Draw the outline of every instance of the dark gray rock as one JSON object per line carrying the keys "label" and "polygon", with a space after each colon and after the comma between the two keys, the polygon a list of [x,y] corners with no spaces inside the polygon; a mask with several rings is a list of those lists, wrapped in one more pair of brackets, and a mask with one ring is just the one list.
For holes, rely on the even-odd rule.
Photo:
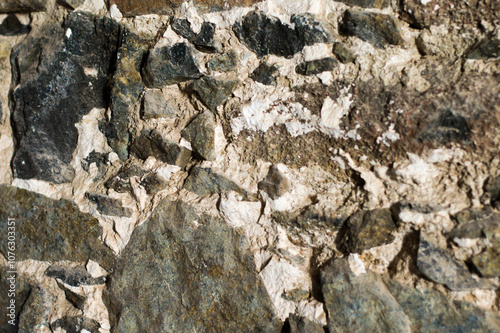
{"label": "dark gray rock", "polygon": [[394,240],[393,233],[397,228],[392,216],[390,209],[377,209],[369,211],[365,210],[359,211],[352,215],[347,221],[343,227],[339,235],[339,244],[342,251],[350,253],[360,253],[365,250],[390,243]]}
{"label": "dark gray rock", "polygon": [[435,141],[441,143],[446,143],[452,141],[456,141],[466,143],[470,141],[470,133],[468,124],[465,118],[449,109],[443,109],[437,116],[437,118],[430,122],[427,128],[420,134],[419,138],[420,140]]}
{"label": "dark gray rock", "polygon": [[[490,210],[477,211],[473,210],[466,210],[458,213],[456,218],[463,222],[459,224],[446,235],[451,241],[455,238],[484,238],[493,239],[497,231],[500,231],[500,213],[494,212]],[[462,220],[468,219],[468,221],[464,221]]]}
{"label": "dark gray rock", "polygon": [[134,164],[130,165],[125,165],[118,173],[118,174],[108,180],[104,184],[106,188],[115,190],[115,191],[120,193],[131,192],[132,189],[130,183],[129,179],[132,177],[141,177],[145,175],[146,171],[139,166]]}
{"label": "dark gray rock", "polygon": [[0,0],[0,13],[13,13],[32,12],[45,11],[47,4],[47,0]]}
{"label": "dark gray rock", "polygon": [[57,4],[58,4],[65,7],[69,9],[75,9],[81,5],[86,1],[84,0],[57,0]]}
{"label": "dark gray rock", "polygon": [[131,114],[135,109],[134,105],[138,102],[140,96],[144,89],[144,85],[142,81],[140,71],[143,59],[148,49],[149,40],[132,33],[127,29],[124,29],[120,37],[120,45],[118,52],[117,61],[112,83],[111,96],[111,118],[109,122],[101,124],[102,131],[106,134],[108,143],[117,154],[122,161],[127,160],[129,153],[128,149],[130,141],[130,136],[128,128]]}
{"label": "dark gray rock", "polygon": [[84,266],[70,267],[66,267],[58,265],[51,265],[45,272],[45,276],[56,278],[60,280],[64,283],[71,286],[76,287],[83,285],[87,285],[104,284],[106,281],[106,277],[102,276],[97,278],[93,278],[87,271]]}
{"label": "dark gray rock", "polygon": [[191,156],[191,151],[188,149],[166,139],[164,139],[159,131],[155,129],[156,130],[143,130],[138,138],[134,142],[131,148],[133,153],[141,159],[146,160],[149,156],[153,156],[157,159],[161,161],[172,165],[176,165],[181,167],[185,167],[189,161]]}
{"label": "dark gray rock", "polygon": [[189,41],[195,40],[196,36],[196,35],[191,28],[191,24],[190,23],[187,19],[181,18],[175,18],[171,26],[172,30],[180,36],[184,37],[185,38]]}
{"label": "dark gray rock", "polygon": [[261,63],[250,75],[250,79],[251,78],[255,81],[259,82],[266,85],[271,85],[276,86],[276,79],[279,75],[279,71],[277,67],[274,65],[269,66],[265,63]]}
{"label": "dark gray rock", "polygon": [[[104,269],[109,269],[114,261],[114,253],[101,242],[102,229],[97,220],[87,213],[81,213],[75,204],[66,200],[54,200],[39,194],[13,187],[0,185],[0,232],[7,236],[8,218],[14,218],[16,222],[17,241],[16,246],[17,261],[29,259],[44,261],[61,261],[65,260],[79,262],[87,262],[90,258],[100,264]],[[0,252],[6,256],[7,242],[7,237],[0,237]]]}
{"label": "dark gray rock", "polygon": [[76,308],[83,311],[84,310],[84,306],[87,300],[87,297],[74,292],[68,288],[63,284],[59,282],[57,282],[58,287],[64,292],[66,300],[70,303]]}
{"label": "dark gray rock", "polygon": [[155,210],[149,220],[135,229],[130,241],[117,262],[109,289],[109,297],[112,313],[119,314],[113,332],[138,332],[145,328],[149,331],[160,332],[207,332],[280,332],[282,323],[273,314],[273,306],[264,286],[255,270],[255,264],[242,235],[218,219],[210,216],[196,214],[193,208],[184,203],[164,200]]}
{"label": "dark gray rock", "polygon": [[492,39],[487,39],[481,42],[474,48],[472,52],[469,53],[467,57],[470,59],[481,59],[496,58],[500,57],[500,39],[490,38]]}
{"label": "dark gray rock", "polygon": [[12,14],[9,14],[2,22],[0,25],[0,35],[7,36],[14,36],[19,35],[26,34],[30,31],[30,27],[29,25],[25,25],[20,22],[16,15]]}
{"label": "dark gray rock", "polygon": [[190,142],[194,153],[200,158],[211,161],[215,159],[215,136],[214,132],[216,123],[215,122],[215,117],[211,111],[205,111],[194,118],[181,132],[182,137]]}
{"label": "dark gray rock", "polygon": [[[74,12],[67,16],[62,27],[55,25],[47,25],[32,33],[13,51],[12,58],[14,75],[13,80],[18,86],[13,93],[13,129],[17,143],[12,165],[15,177],[23,179],[36,179],[59,183],[70,182],[74,176],[74,171],[70,164],[73,152],[77,145],[78,133],[75,123],[94,108],[107,108],[106,88],[107,78],[111,72],[118,40],[118,24],[108,18],[97,18],[81,12]],[[85,68],[95,69],[96,75],[85,75]],[[65,36],[70,32],[70,38]]]}
{"label": "dark gray rock", "polygon": [[374,8],[381,9],[389,7],[391,1],[387,0],[337,0],[344,3],[350,6],[358,6],[364,8]]}
{"label": "dark gray rock", "polygon": [[132,214],[132,210],[126,207],[122,207],[122,203],[119,199],[113,198],[106,195],[94,193],[86,193],[85,195],[88,200],[96,205],[96,208],[98,212],[104,215],[112,216],[125,217],[130,217]]}
{"label": "dark gray rock", "polygon": [[149,174],[141,180],[140,184],[146,189],[148,195],[154,195],[156,194],[167,186],[168,182],[168,181],[158,174],[153,172]]}
{"label": "dark gray rock", "polygon": [[455,291],[459,291],[475,289],[493,289],[496,287],[488,281],[484,280],[475,280],[463,262],[457,260],[445,250],[436,246],[430,241],[426,235],[421,233],[417,259],[417,265],[420,272],[431,281],[445,285],[450,289]]}
{"label": "dark gray rock", "polygon": [[149,88],[161,88],[162,86],[176,84],[201,77],[198,67],[193,58],[189,47],[184,43],[178,43],[170,47],[166,46],[153,49],[150,53],[142,73],[144,82]]}
{"label": "dark gray rock", "polygon": [[[17,333],[19,330],[19,315],[22,309],[21,305],[25,303],[31,292],[32,287],[30,284],[27,276],[9,273],[9,271],[15,271],[15,265],[12,260],[12,267],[9,265],[6,266],[0,265],[0,292],[2,296],[0,299],[0,332],[11,333]],[[15,305],[11,305],[11,298],[15,301]]]}
{"label": "dark gray rock", "polygon": [[[500,276],[500,239],[496,238],[489,242],[491,243],[486,250],[478,255],[474,256],[471,260],[474,266],[480,273],[482,277],[489,278],[494,278]],[[500,229],[497,229],[497,235]]]}
{"label": "dark gray rock", "polygon": [[346,219],[338,216],[337,212],[333,211],[326,211],[314,205],[310,205],[296,213],[292,213],[285,211],[277,211],[272,213],[273,220],[283,225],[293,228],[298,228],[301,230],[306,230],[321,226],[337,230],[342,226]]}
{"label": "dark gray rock", "polygon": [[218,45],[214,39],[215,30],[216,26],[214,23],[208,22],[203,22],[200,32],[196,36],[192,41],[192,42],[199,51],[212,53],[220,51],[220,45]]}
{"label": "dark gray rock", "polygon": [[328,328],[332,333],[351,332],[392,332],[396,333],[411,332],[410,323],[403,309],[395,299],[380,276],[370,271],[364,273],[356,274],[351,270],[347,259],[336,259],[321,269],[321,285],[325,302],[325,307],[328,313]]}
{"label": "dark gray rock", "polygon": [[144,94],[142,118],[146,120],[154,118],[168,118],[172,119],[176,117],[179,113],[179,108],[177,104],[171,102],[166,100],[161,90],[155,89],[148,89]]}
{"label": "dark gray rock", "polygon": [[268,173],[264,179],[258,183],[258,189],[263,191],[267,193],[271,199],[275,200],[283,195],[290,190],[290,184],[288,179],[283,174],[274,164],[269,169]]}
{"label": "dark gray rock", "polygon": [[109,161],[107,153],[99,153],[94,150],[81,162],[81,164],[83,169],[88,172],[91,165],[91,164],[95,163],[98,168],[101,169],[105,168],[108,164]]}
{"label": "dark gray rock", "polygon": [[481,197],[481,202],[486,205],[490,205],[496,209],[500,209],[500,177],[489,177],[485,182],[483,188],[484,193]]}
{"label": "dark gray rock", "polygon": [[290,317],[288,318],[288,322],[290,326],[290,333],[325,333],[325,330],[324,330],[322,325],[313,322],[303,317],[300,317],[290,313]]}
{"label": "dark gray rock", "polygon": [[208,168],[193,167],[191,170],[189,175],[184,184],[184,188],[201,196],[205,195],[210,196],[214,194],[218,194],[230,191],[235,191],[243,195],[244,199],[248,199],[248,194],[236,184],[232,181],[212,171],[212,169]]}
{"label": "dark gray rock", "polygon": [[315,16],[306,12],[305,14],[296,14],[292,15],[291,20],[292,23],[295,24],[295,28],[298,35],[305,45],[312,45],[316,43],[329,43],[333,41],[331,35],[318,20],[316,20]]}
{"label": "dark gray rock", "polygon": [[217,79],[213,77],[209,76],[205,76],[200,79],[194,82],[192,89],[196,92],[200,99],[214,114],[217,110],[217,106],[222,104],[232,95],[233,91],[238,87],[239,81],[235,80],[225,80]]}
{"label": "dark gray rock", "polygon": [[327,71],[332,71],[336,66],[338,62],[333,58],[321,58],[323,59],[318,59],[302,63],[296,66],[296,73],[303,75],[313,75],[321,73]]}
{"label": "dark gray rock", "polygon": [[372,44],[378,48],[384,48],[387,44],[394,45],[402,45],[404,41],[401,35],[395,20],[389,15],[370,12],[360,12],[351,10],[347,10],[342,16],[339,22],[339,31],[341,35],[348,36],[354,36]]}
{"label": "dark gray rock", "polygon": [[77,333],[85,331],[92,333],[98,333],[100,326],[98,322],[92,319],[84,317],[71,317],[65,316],[65,317],[58,319],[54,321],[50,324],[50,328],[54,331],[61,329],[65,330],[65,332],[70,333]]}
{"label": "dark gray rock", "polygon": [[348,48],[343,44],[339,42],[337,42],[333,44],[333,46],[332,50],[334,54],[340,62],[345,64],[347,63],[354,62],[355,58],[355,56],[349,48]]}
{"label": "dark gray rock", "polygon": [[212,71],[225,72],[235,69],[237,62],[237,56],[235,52],[233,51],[229,51],[225,53],[217,56],[211,59],[207,62],[207,68]]}

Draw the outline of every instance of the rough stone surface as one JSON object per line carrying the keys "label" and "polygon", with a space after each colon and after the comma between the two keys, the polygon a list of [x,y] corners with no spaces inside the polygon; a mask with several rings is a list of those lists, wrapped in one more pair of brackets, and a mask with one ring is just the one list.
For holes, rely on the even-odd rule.
{"label": "rough stone surface", "polygon": [[139,166],[134,164],[130,165],[125,165],[116,175],[107,180],[104,184],[106,188],[111,189],[117,192],[121,193],[130,192],[132,189],[130,183],[130,178],[135,177],[141,177],[145,175],[146,171]]}
{"label": "rough stone surface", "polygon": [[0,3],[0,13],[10,13],[29,12],[46,11],[47,0],[2,0]]}
{"label": "rough stone surface", "polygon": [[216,25],[212,23],[208,22],[204,22],[201,27],[200,31],[192,41],[192,42],[198,50],[205,52],[211,52],[209,53],[217,52],[218,48],[214,39]]}
{"label": "rough stone surface", "polygon": [[349,36],[354,36],[372,44],[378,48],[383,48],[386,44],[395,45],[402,45],[404,42],[395,20],[390,15],[367,12],[359,12],[351,10],[347,10],[342,17],[339,23],[339,31],[342,35]]}
{"label": "rough stone surface", "polygon": [[341,232],[340,243],[340,247],[345,251],[351,253],[360,253],[365,250],[392,242],[394,239],[393,232],[397,229],[391,213],[389,209],[377,209],[379,210],[367,211],[360,211],[351,216],[347,221]]}
{"label": "rough stone surface", "polygon": [[57,4],[64,6],[70,9],[75,9],[81,5],[86,1],[84,0],[56,0]]}
{"label": "rough stone surface", "polygon": [[22,24],[19,20],[16,15],[13,14],[9,14],[2,22],[0,25],[0,35],[7,36],[12,36],[26,34],[30,31],[29,25]]}
{"label": "rough stone surface", "polygon": [[487,281],[479,280],[474,279],[464,263],[457,260],[451,255],[443,249],[439,248],[430,241],[425,234],[421,234],[420,239],[417,264],[418,268],[422,274],[434,282],[446,285],[450,290],[468,290],[477,288],[484,289],[493,289],[496,287]]}
{"label": "rough stone surface", "polygon": [[235,69],[237,62],[237,55],[233,52],[230,51],[223,54],[219,55],[212,59],[207,62],[207,68],[212,71],[226,72]]}
{"label": "rough stone surface", "polygon": [[157,159],[169,164],[185,167],[189,161],[191,156],[191,151],[188,149],[168,140],[164,139],[158,130],[143,130],[138,138],[133,142],[132,151],[140,158],[146,160],[149,156],[153,156]]}
{"label": "rough stone surface", "polygon": [[215,118],[212,112],[208,111],[205,111],[194,118],[185,129],[183,129],[181,133],[182,137],[191,142],[193,152],[203,159],[210,160],[215,159],[214,133],[215,129]]}
{"label": "rough stone surface", "polygon": [[74,287],[79,287],[77,286],[84,285],[103,284],[106,282],[106,278],[103,276],[96,278],[92,277],[83,266],[71,267],[67,267],[56,265],[52,265],[45,271],[45,275],[49,277],[56,278],[60,280],[64,283]]}
{"label": "rough stone surface", "polygon": [[315,323],[304,318],[299,317],[295,315],[291,315],[288,320],[288,322],[290,326],[290,333],[324,333],[325,331],[322,325]]}
{"label": "rough stone surface", "polygon": [[[65,200],[54,200],[41,195],[18,188],[2,185],[0,189],[1,205],[1,231],[7,235],[7,219],[12,218],[16,219],[17,245],[17,261],[29,259],[47,261],[57,261],[66,260],[80,262],[86,262],[89,258],[95,261],[108,270],[114,262],[114,256],[111,250],[103,244],[100,238],[102,234],[102,228],[96,219],[85,213],[81,213],[73,203]],[[7,244],[7,238],[3,237],[0,241],[2,254],[6,255]]]}
{"label": "rough stone surface", "polygon": [[364,8],[375,8],[379,9],[386,8],[390,5],[390,1],[386,0],[339,0],[342,2],[350,6],[356,6]]}
{"label": "rough stone surface", "polygon": [[266,85],[271,85],[275,86],[276,84],[276,78],[279,74],[278,68],[276,66],[272,65],[270,66],[265,63],[262,63],[251,73],[250,78],[251,78],[256,81]]}
{"label": "rough stone surface", "polygon": [[258,183],[258,188],[263,191],[267,193],[273,200],[278,198],[285,194],[288,190],[289,192],[290,185],[289,181],[283,174],[276,166],[271,166],[266,177],[262,181]]}
{"label": "rough stone surface", "polygon": [[306,62],[299,64],[296,68],[296,73],[304,75],[312,75],[319,74],[326,71],[332,71],[338,62],[333,58],[322,58],[324,59],[319,59]]}
{"label": "rough stone surface", "polygon": [[196,38],[196,34],[193,31],[191,27],[191,23],[186,19],[180,18],[175,18],[172,23],[171,27],[174,32],[190,41],[194,40]]}
{"label": "rough stone surface", "polygon": [[201,100],[211,111],[215,113],[217,111],[217,107],[225,102],[231,95],[238,85],[240,81],[234,80],[225,80],[217,79],[213,77],[209,76],[204,76],[204,77],[194,82],[192,88],[197,94]]}
{"label": "rough stone surface", "polygon": [[[12,61],[17,64],[14,69],[16,81],[19,85],[13,92],[15,106],[13,111],[14,131],[17,142],[17,148],[12,164],[15,176],[24,179],[37,179],[60,183],[72,181],[75,172],[70,165],[73,152],[77,145],[78,133],[75,123],[94,108],[107,107],[106,92],[107,77],[110,73],[116,50],[119,30],[117,24],[108,19],[102,18],[95,19],[93,16],[76,11],[68,16],[62,27],[48,25],[30,36],[16,48],[12,56]],[[87,67],[96,71],[96,75],[88,75],[84,72]]]}
{"label": "rough stone surface", "polygon": [[326,30],[323,24],[317,20],[315,16],[311,14],[302,14],[300,15],[294,15],[291,17],[291,21],[295,26],[297,33],[306,45],[312,45],[316,43],[329,43],[333,41],[330,32]]}
{"label": "rough stone surface", "polygon": [[184,43],[178,43],[172,46],[166,46],[153,49],[150,53],[147,59],[146,64],[143,70],[143,77],[145,85],[151,88],[161,88],[162,86],[175,84],[180,82],[184,82],[193,79],[199,78],[201,74],[196,63],[192,56],[191,51],[188,45]]}
{"label": "rough stone surface", "polygon": [[273,315],[272,305],[263,285],[255,270],[253,260],[245,248],[245,242],[239,234],[219,220],[205,215],[197,215],[192,208],[181,202],[173,202],[165,200],[158,206],[150,219],[136,229],[127,247],[118,261],[111,282],[109,293],[112,306],[119,315],[114,332],[135,332],[146,326],[150,330],[166,332],[192,332],[196,331],[213,332],[279,332],[281,324]]}
{"label": "rough stone surface", "polygon": [[489,278],[500,277],[500,242],[498,239],[494,239],[491,243],[491,246],[489,247],[482,253],[473,257],[472,262],[474,266],[480,273],[482,277]]}
{"label": "rough stone surface", "polygon": [[184,188],[201,196],[217,194],[230,191],[235,191],[247,197],[247,193],[231,180],[219,175],[210,169],[208,168],[204,168],[194,167],[190,172],[190,174],[184,184]]}
{"label": "rough stone surface", "polygon": [[132,212],[130,208],[122,207],[121,200],[113,198],[106,195],[99,194],[95,193],[86,193],[86,198],[91,202],[95,204],[98,212],[104,215],[124,217],[130,217]]}
{"label": "rough stone surface", "polygon": [[[8,274],[8,271],[11,271],[11,267],[2,265],[0,265],[0,292],[4,295],[1,300],[0,315],[2,316],[0,319],[0,331],[7,333],[16,333],[19,329],[19,315],[22,309],[20,306],[14,306],[13,315],[8,308],[11,297],[8,297],[11,289],[11,285],[14,281],[16,293],[14,299],[16,305],[23,304],[25,303],[30,294],[32,287],[27,278],[26,277],[16,276],[15,281],[12,278],[12,274]],[[14,325],[11,325],[13,319]]]}
{"label": "rough stone surface", "polygon": [[345,64],[350,62],[354,62],[355,58],[355,57],[351,51],[343,44],[339,42],[335,42],[332,49],[335,55],[340,62]]}

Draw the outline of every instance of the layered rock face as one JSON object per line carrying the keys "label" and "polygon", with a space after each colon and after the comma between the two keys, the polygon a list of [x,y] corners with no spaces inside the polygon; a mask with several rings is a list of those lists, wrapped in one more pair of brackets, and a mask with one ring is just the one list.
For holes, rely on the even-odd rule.
{"label": "layered rock face", "polygon": [[0,332],[285,332],[500,332],[500,5],[496,1],[268,0],[201,1],[113,0],[0,0],[0,255]]}

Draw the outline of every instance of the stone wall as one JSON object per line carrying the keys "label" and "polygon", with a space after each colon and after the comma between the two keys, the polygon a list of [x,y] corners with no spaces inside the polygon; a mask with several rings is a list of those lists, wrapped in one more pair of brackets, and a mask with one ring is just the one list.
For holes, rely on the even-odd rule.
{"label": "stone wall", "polygon": [[[499,294],[500,249],[500,2],[493,0],[223,0],[21,0],[0,0],[0,291],[0,332],[429,332],[500,332]],[[13,221],[15,226],[14,248],[8,241]],[[14,299],[15,311],[7,308]]]}

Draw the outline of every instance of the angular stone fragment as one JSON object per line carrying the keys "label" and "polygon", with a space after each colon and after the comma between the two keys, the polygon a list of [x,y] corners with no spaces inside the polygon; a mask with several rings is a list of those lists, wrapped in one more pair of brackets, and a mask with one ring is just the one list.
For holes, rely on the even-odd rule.
{"label": "angular stone fragment", "polygon": [[[106,269],[110,268],[114,260],[114,253],[101,242],[102,229],[97,220],[89,214],[81,213],[76,205],[66,200],[54,200],[41,195],[21,189],[4,185],[0,185],[0,231],[7,236],[8,218],[15,218],[17,236],[16,251],[18,261],[29,259],[44,261],[61,261],[65,260],[79,262],[85,262],[90,258]],[[0,252],[6,256],[7,242],[7,237],[0,237]]]}
{"label": "angular stone fragment", "polygon": [[469,53],[467,57],[470,59],[477,59],[500,58],[500,40],[493,38],[482,41],[471,53]]}
{"label": "angular stone fragment", "polygon": [[215,117],[212,112],[206,111],[196,116],[196,117],[188,126],[181,131],[181,136],[190,142],[194,152],[204,159],[210,161],[216,159],[215,150]]}
{"label": "angular stone fragment", "polygon": [[209,168],[194,167],[192,168],[188,177],[185,182],[183,187],[188,190],[201,196],[207,195],[210,196],[214,194],[219,194],[224,192],[233,191],[237,192],[243,195],[245,200],[248,199],[247,193],[232,181],[214,172]]}
{"label": "angular stone fragment", "polygon": [[66,316],[64,317],[53,321],[50,325],[51,330],[56,331],[62,328],[66,332],[82,332],[99,333],[100,326],[98,322],[92,319],[85,317],[70,317]]}
{"label": "angular stone fragment", "polygon": [[236,66],[237,62],[237,56],[235,52],[233,51],[229,51],[225,53],[220,55],[219,55],[214,58],[213,58],[207,62],[207,68],[212,71],[226,72],[229,71],[233,70]]}
{"label": "angular stone fragment", "polygon": [[500,209],[500,177],[489,177],[485,183],[483,187],[484,193],[481,198],[481,202],[486,205],[490,205],[496,209]]}
{"label": "angular stone fragment", "polygon": [[463,262],[457,260],[450,254],[443,249],[436,246],[430,241],[426,235],[421,233],[417,261],[417,265],[420,272],[429,279],[434,282],[446,285],[450,289],[456,291],[476,289],[494,289],[495,286],[484,280],[475,280]]}
{"label": "angular stone fragment", "polygon": [[322,325],[316,323],[309,320],[308,319],[291,314],[289,318],[288,317],[288,322],[290,326],[290,333],[324,333],[325,331]]}
{"label": "angular stone fragment", "polygon": [[181,18],[175,18],[173,22],[171,26],[171,27],[174,32],[190,41],[195,39],[196,35],[193,31],[190,23],[187,19]]}
{"label": "angular stone fragment", "polygon": [[357,212],[351,216],[344,226],[341,232],[340,247],[343,251],[351,253],[359,253],[370,248],[387,244],[393,241],[394,237],[392,233],[396,230],[396,225],[389,209],[377,209],[375,210],[367,211],[365,210]]}
{"label": "angular stone fragment", "polygon": [[57,0],[57,3],[62,6],[66,7],[70,9],[75,9],[81,5],[86,1],[84,0]]}
{"label": "angular stone fragment", "polygon": [[149,173],[143,180],[142,179],[140,184],[145,188],[148,195],[154,195],[156,194],[167,186],[168,182],[163,177],[156,173]]}
{"label": "angular stone fragment", "polygon": [[500,241],[498,238],[491,241],[491,245],[482,253],[473,257],[472,262],[475,267],[480,273],[482,277],[488,278],[492,278],[500,276]]}
{"label": "angular stone fragment", "polygon": [[117,175],[113,177],[108,180],[104,184],[106,188],[115,190],[115,191],[120,193],[129,192],[132,190],[129,179],[132,177],[142,177],[147,172],[140,167],[136,165],[132,164],[133,165],[127,165],[123,167]]}
{"label": "angular stone fragment", "polygon": [[12,165],[15,177],[25,179],[35,179],[58,183],[70,182],[74,176],[74,170],[70,164],[78,139],[78,132],[75,124],[93,109],[107,107],[106,87],[108,76],[111,72],[118,39],[119,28],[117,23],[108,18],[97,18],[82,12],[73,12],[67,16],[62,27],[48,24],[30,34],[13,52],[12,61],[18,65],[13,67],[14,73],[14,82],[19,83],[13,94],[14,109],[12,115],[17,146]]}
{"label": "angular stone fragment", "polygon": [[172,202],[164,199],[158,206],[148,221],[136,228],[127,246],[118,260],[109,288],[109,297],[113,313],[119,315],[113,332],[139,332],[143,327],[152,332],[179,333],[204,332],[208,333],[225,332],[280,332],[281,323],[273,314],[273,306],[264,286],[255,270],[255,264],[242,236],[219,219],[206,215],[198,215],[193,208],[182,202]]}
{"label": "angular stone fragment", "polygon": [[47,4],[47,0],[0,0],[0,13],[13,13],[30,12],[45,11]]}
{"label": "angular stone fragment", "polygon": [[419,139],[424,140],[436,141],[440,143],[446,143],[452,141],[467,142],[470,137],[469,127],[465,118],[449,109],[444,109],[438,114],[436,119],[430,122],[427,128],[420,134]]}
{"label": "angular stone fragment", "polygon": [[151,88],[161,88],[162,86],[175,84],[193,79],[199,78],[201,74],[192,56],[190,48],[184,43],[178,43],[170,47],[166,46],[153,49],[149,55],[143,70],[143,77],[145,85]]}
{"label": "angular stone fragment", "polygon": [[269,168],[267,176],[263,180],[258,183],[258,189],[263,191],[267,193],[271,199],[275,200],[283,195],[290,190],[290,184],[288,180],[283,173],[274,165]]}
{"label": "angular stone fragment", "polygon": [[335,43],[334,44],[332,50],[335,55],[340,62],[345,64],[350,62],[354,62],[355,58],[355,57],[351,50],[350,50],[343,44],[339,42]]}
{"label": "angular stone fragment", "polygon": [[[493,239],[496,233],[500,233],[500,213],[489,211],[474,211],[466,210],[468,211],[463,211],[458,214],[458,219],[463,222],[456,226],[453,230],[448,233],[448,238],[452,240],[456,238],[486,238]],[[468,221],[463,221],[468,217]]]}
{"label": "angular stone fragment", "polygon": [[312,14],[307,13],[303,14],[297,15],[292,15],[291,22],[295,25],[298,36],[303,40],[305,45],[312,45],[316,43],[328,43],[332,42],[332,38],[330,34],[316,18]]}
{"label": "angular stone fragment", "polygon": [[345,36],[354,36],[372,44],[378,48],[383,48],[386,44],[395,45],[402,45],[404,41],[400,33],[398,26],[392,16],[370,12],[360,12],[351,10],[347,10],[342,16],[339,22],[339,33]]}
{"label": "angular stone fragment", "polygon": [[350,6],[358,6],[364,8],[375,8],[379,9],[386,8],[390,5],[390,1],[388,0],[337,0],[344,3]]}
{"label": "angular stone fragment", "polygon": [[[0,265],[0,292],[2,296],[0,299],[0,332],[11,333],[15,333],[19,332],[19,315],[23,308],[18,304],[25,304],[25,303],[31,292],[32,287],[29,282],[29,278],[25,276],[19,275],[15,276],[15,279],[12,278],[12,274],[8,274],[8,271],[12,271],[13,267]],[[9,293],[15,288],[15,292],[14,297],[9,297]],[[15,300],[15,305],[13,307],[10,303],[10,299]],[[14,285],[12,289],[12,283]]]}
{"label": "angular stone fragment", "polygon": [[232,95],[233,91],[238,87],[239,81],[235,80],[222,80],[209,76],[204,76],[204,77],[194,82],[192,89],[196,92],[200,99],[214,114],[217,110],[217,106],[222,104]]}
{"label": "angular stone fragment", "polygon": [[341,227],[343,222],[345,222],[345,218],[339,217],[337,213],[333,211],[325,211],[319,208],[315,205],[311,205],[297,213],[281,212],[279,211],[272,213],[273,220],[283,225],[294,228],[298,228],[302,230],[306,230],[321,226],[337,230]]}
{"label": "angular stone fragment", "polygon": [[296,73],[303,75],[312,75],[319,74],[326,71],[332,71],[337,64],[337,61],[333,58],[322,58],[324,59],[319,59],[305,62],[300,64],[296,66]]}
{"label": "angular stone fragment", "polygon": [[279,71],[277,67],[274,65],[269,66],[265,63],[261,63],[250,75],[250,79],[251,78],[255,81],[259,82],[266,85],[271,85],[276,86],[276,79],[279,75]]}
{"label": "angular stone fragment", "polygon": [[132,152],[140,158],[146,160],[149,156],[153,156],[157,159],[161,161],[172,165],[176,165],[181,167],[185,167],[189,161],[191,154],[190,150],[166,139],[164,139],[159,131],[155,129],[156,130],[143,130],[138,138],[134,142],[132,148]]}
{"label": "angular stone fragment", "polygon": [[143,119],[164,118],[175,119],[179,114],[180,110],[177,102],[172,98],[166,98],[161,90],[157,89],[147,89],[144,94],[142,116]]}
{"label": "angular stone fragment", "polygon": [[211,53],[219,51],[220,47],[214,39],[215,30],[216,26],[214,23],[208,22],[203,22],[200,32],[196,36],[192,41],[192,42],[198,50],[205,52],[209,52]]}
{"label": "angular stone fragment", "polygon": [[0,25],[0,35],[7,36],[13,36],[17,35],[26,34],[30,31],[30,27],[29,25],[25,25],[20,22],[16,15],[12,14],[9,14],[2,22]]}
{"label": "angular stone fragment", "polygon": [[404,311],[393,296],[380,276],[370,271],[358,272],[351,270],[348,259],[336,259],[321,269],[321,284],[325,302],[325,306],[328,313],[328,327],[331,333],[352,332],[392,332],[396,333],[411,332],[411,324]]}
{"label": "angular stone fragment", "polygon": [[76,308],[83,311],[85,303],[87,301],[87,297],[74,292],[65,286],[64,284],[57,282],[58,287],[64,292],[66,300],[74,306]]}
{"label": "angular stone fragment", "polygon": [[113,198],[105,195],[94,193],[86,193],[86,198],[90,201],[96,205],[97,211],[104,215],[112,216],[125,217],[130,217],[132,213],[131,209],[126,207],[122,207],[122,203],[119,199]]}
{"label": "angular stone fragment", "polygon": [[106,281],[106,277],[102,276],[97,278],[93,278],[87,271],[84,266],[70,267],[66,267],[58,265],[51,265],[45,272],[45,276],[56,278],[60,280],[64,283],[74,287],[77,287],[81,285],[87,285],[104,284]]}

